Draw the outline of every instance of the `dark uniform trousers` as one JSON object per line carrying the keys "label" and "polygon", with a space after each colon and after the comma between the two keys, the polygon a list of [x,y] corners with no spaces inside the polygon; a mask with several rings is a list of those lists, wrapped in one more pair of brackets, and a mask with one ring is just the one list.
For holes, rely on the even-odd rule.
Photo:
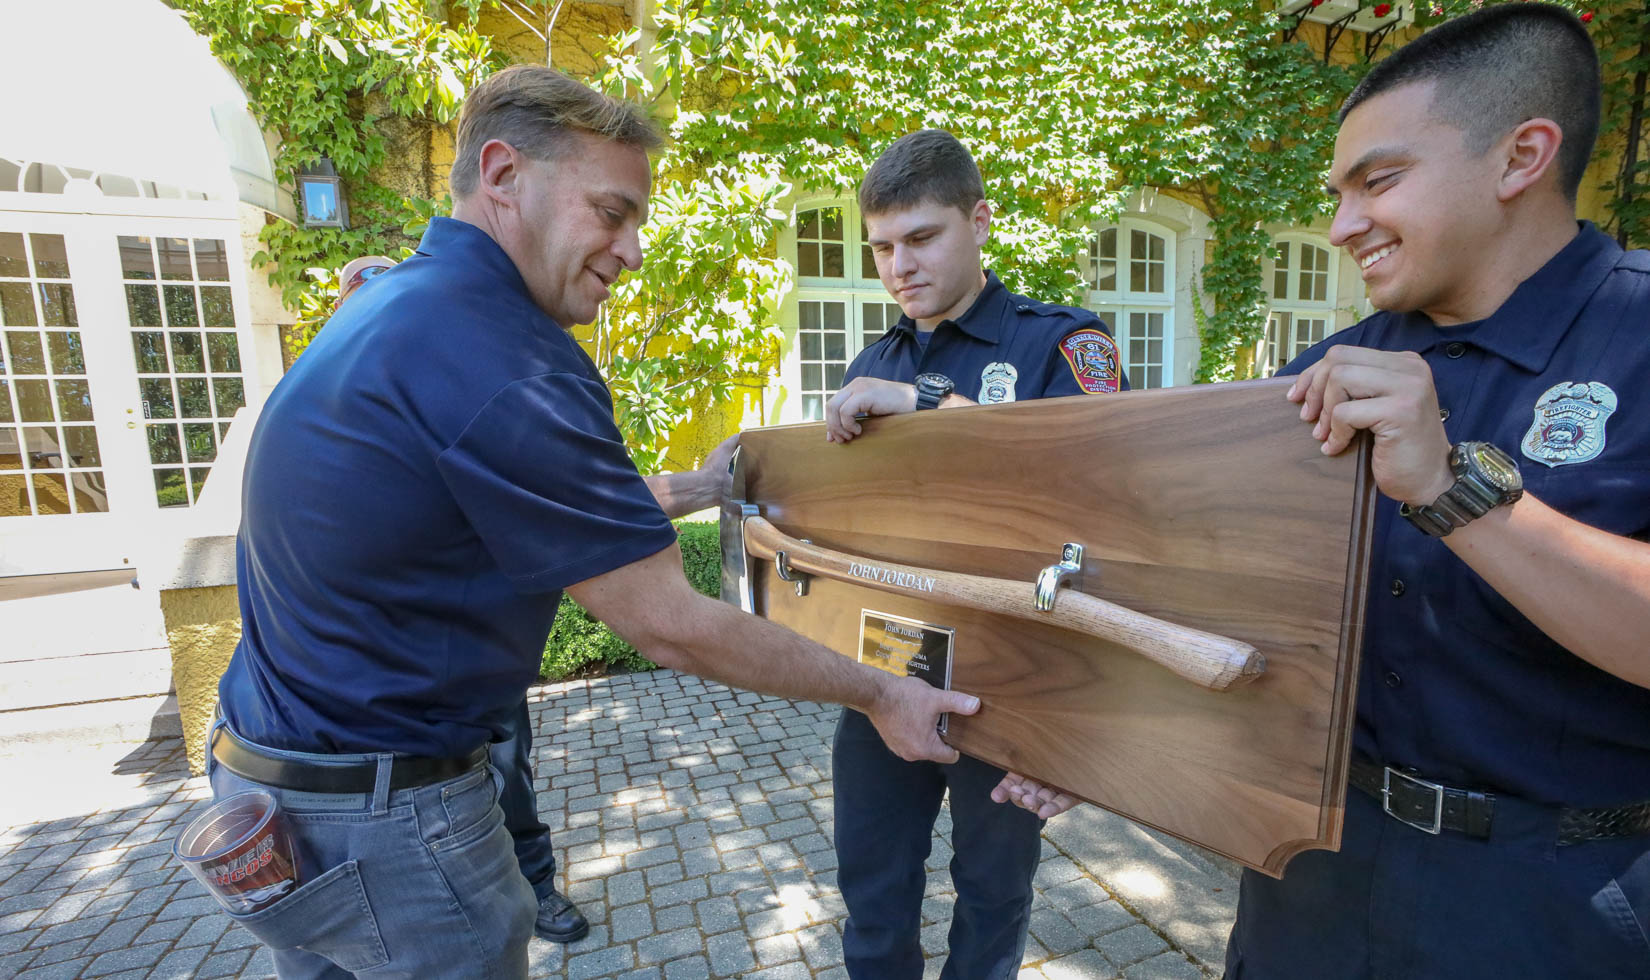
{"label": "dark uniform trousers", "polygon": [[833,747],[835,844],[839,859],[838,882],[850,914],[842,937],[846,968],[855,980],[915,980],[925,970],[919,932],[933,826],[943,797],[949,789],[953,855],[949,868],[956,892],[943,980],[1003,980],[1019,973],[1033,896],[1031,881],[1040,855],[1042,820],[1015,805],[994,803],[989,795],[1004,771],[965,755],[956,763],[907,762],[890,752],[865,714],[843,709]]}
{"label": "dark uniform trousers", "polygon": [[1479,840],[1446,830],[1435,836],[1385,815],[1373,797],[1349,788],[1341,852],[1309,851],[1291,859],[1285,870],[1287,885],[1252,871],[1243,873],[1239,913],[1227,958],[1227,980],[1582,980],[1650,977],[1650,941],[1633,908],[1650,908],[1650,854],[1642,838],[1623,838],[1557,846],[1556,810],[1498,796],[1491,839]]}
{"label": "dark uniform trousers", "polygon": [[534,891],[536,899],[541,901],[553,891],[556,865],[549,829],[539,818],[531,758],[532,726],[527,702],[525,698],[504,727],[505,738],[489,745],[491,765],[503,776],[499,803],[504,814],[505,828],[510,832],[518,865]]}

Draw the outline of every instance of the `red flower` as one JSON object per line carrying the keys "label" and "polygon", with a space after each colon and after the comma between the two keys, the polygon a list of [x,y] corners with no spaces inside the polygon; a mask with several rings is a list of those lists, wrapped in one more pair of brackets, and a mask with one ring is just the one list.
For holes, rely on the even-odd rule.
{"label": "red flower", "polygon": [[1311,6],[1315,8],[1321,5],[1325,0],[1311,0]]}
{"label": "red flower", "polygon": [[1594,18],[1594,12],[1590,11],[1580,14],[1580,20],[1584,23],[1590,23]]}
{"label": "red flower", "polygon": [[1384,18],[1391,12],[1392,8],[1391,3],[1380,3],[1374,6],[1373,11],[1374,15],[1378,18]]}

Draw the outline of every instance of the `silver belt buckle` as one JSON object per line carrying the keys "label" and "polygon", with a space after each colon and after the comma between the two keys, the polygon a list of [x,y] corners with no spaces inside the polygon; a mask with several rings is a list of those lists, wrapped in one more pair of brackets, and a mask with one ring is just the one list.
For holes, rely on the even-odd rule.
{"label": "silver belt buckle", "polygon": [[[1400,771],[1389,766],[1384,767],[1382,789],[1382,803],[1384,812],[1400,822],[1433,835],[1438,835],[1441,831],[1441,818],[1444,795],[1444,787],[1440,784],[1434,783]],[[1392,781],[1394,777],[1416,786],[1423,787],[1433,794],[1434,804],[1431,824],[1416,821],[1395,812],[1391,805],[1391,793]]]}

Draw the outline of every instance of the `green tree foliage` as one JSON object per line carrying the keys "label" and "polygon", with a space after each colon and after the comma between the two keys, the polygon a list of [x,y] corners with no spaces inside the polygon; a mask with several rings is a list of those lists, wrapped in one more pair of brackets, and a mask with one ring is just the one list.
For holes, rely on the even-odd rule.
{"label": "green tree foliage", "polygon": [[1098,5],[1062,0],[1034,0],[985,10],[970,4],[868,0],[663,0],[652,47],[637,48],[638,33],[619,39],[606,80],[613,90],[673,107],[674,155],[701,169],[767,167],[810,189],[847,191],[891,138],[925,125],[949,129],[975,152],[999,213],[989,259],[1012,289],[1075,302],[1082,288],[1076,257],[1087,248],[1091,224],[1114,217],[1124,199],[1139,186],[1176,187],[1193,195],[1213,219],[1220,246],[1204,271],[1203,286],[1214,303],[1205,320],[1203,380],[1230,377],[1236,348],[1257,339],[1264,326],[1260,267],[1267,244],[1264,223],[1305,220],[1322,207],[1321,183],[1333,135],[1328,115],[1351,85],[1352,73],[1324,63],[1302,44],[1280,45],[1277,16],[1251,0],[1206,0],[1198,4]]}
{"label": "green tree foliage", "polygon": [[[620,673],[654,669],[654,665],[571,599],[564,596],[543,654],[540,675],[551,681],[598,673]],[[686,578],[701,593],[714,597],[719,594],[721,562],[719,531],[717,524],[695,522],[678,524],[680,546]]]}

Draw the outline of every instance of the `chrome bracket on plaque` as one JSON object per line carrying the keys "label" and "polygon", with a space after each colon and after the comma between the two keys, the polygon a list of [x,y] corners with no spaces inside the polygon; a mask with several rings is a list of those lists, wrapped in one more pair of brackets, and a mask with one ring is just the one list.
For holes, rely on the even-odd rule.
{"label": "chrome bracket on plaque", "polygon": [[1035,586],[1034,608],[1040,612],[1050,612],[1054,609],[1057,591],[1063,585],[1074,586],[1082,582],[1084,546],[1076,543],[1067,543],[1063,545],[1060,562],[1046,567],[1039,573]]}
{"label": "chrome bracket on plaque", "polygon": [[[788,556],[785,551],[781,550],[775,553],[775,570],[781,580],[794,584],[797,597],[807,597],[809,582],[813,576],[809,573],[801,572],[790,565]],[[802,544],[811,544],[810,539],[799,539]]]}

